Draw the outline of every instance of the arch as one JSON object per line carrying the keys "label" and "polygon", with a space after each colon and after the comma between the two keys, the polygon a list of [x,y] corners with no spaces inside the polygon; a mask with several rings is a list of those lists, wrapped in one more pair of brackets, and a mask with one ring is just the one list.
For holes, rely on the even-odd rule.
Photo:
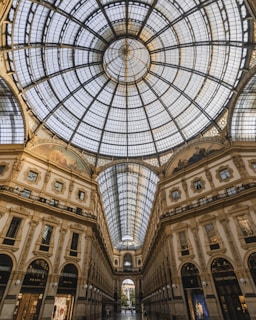
{"label": "arch", "polygon": [[70,263],[64,266],[61,271],[59,280],[57,293],[70,293],[74,294],[75,293],[77,288],[78,274],[78,270],[76,266],[74,264]]}
{"label": "arch", "polygon": [[224,320],[242,320],[249,319],[249,315],[245,301],[245,297],[243,295],[232,264],[225,258],[220,257],[213,260],[211,266],[211,270],[214,282],[218,297]]}
{"label": "arch", "polygon": [[185,168],[194,163],[203,159],[207,159],[210,155],[224,148],[223,144],[219,137],[204,137],[198,141],[196,140],[189,143],[186,147],[182,146],[181,148],[176,149],[165,166],[165,176],[169,176],[176,172]]}
{"label": "arch", "polygon": [[7,283],[8,283],[13,266],[13,262],[10,256],[5,254],[0,254],[0,280],[1,278],[0,285],[0,303],[2,299],[6,288]]}
{"label": "arch", "polygon": [[135,282],[129,277],[127,277],[122,281],[121,286],[121,306],[125,313],[126,312],[133,312],[136,303],[135,302],[135,298],[136,294],[135,293],[136,289],[135,286]]}
{"label": "arch", "polygon": [[198,320],[200,319],[209,320],[209,314],[204,294],[198,269],[193,263],[187,262],[182,266],[181,270],[181,274],[183,289],[189,316],[190,320]]}
{"label": "arch", "polygon": [[256,131],[256,107],[255,109],[256,101],[255,93],[256,87],[256,79],[255,68],[254,73],[249,80],[239,96],[237,100],[231,117],[229,133],[233,141],[255,141]]}
{"label": "arch", "polygon": [[49,271],[49,266],[45,259],[38,258],[31,261],[27,268],[26,273],[24,277],[21,289],[17,299],[16,306],[14,312],[14,318],[17,319],[36,319],[40,318],[40,312],[44,294],[47,282]]}
{"label": "arch", "polygon": [[255,252],[251,254],[248,259],[248,266],[253,280],[255,285],[256,285],[256,252]]}
{"label": "arch", "polygon": [[54,302],[54,305],[52,313],[52,320],[62,319],[71,320],[73,311],[74,301],[77,288],[78,276],[78,268],[72,263],[64,265],[61,271],[58,283],[55,283],[52,285],[57,286],[57,290]]}
{"label": "arch", "polygon": [[81,158],[74,149],[70,147],[68,148],[60,143],[52,142],[47,142],[39,143],[32,147],[32,151],[36,154],[40,156],[50,160],[67,169],[85,173],[90,177],[92,173],[90,166],[86,163],[85,159]]}

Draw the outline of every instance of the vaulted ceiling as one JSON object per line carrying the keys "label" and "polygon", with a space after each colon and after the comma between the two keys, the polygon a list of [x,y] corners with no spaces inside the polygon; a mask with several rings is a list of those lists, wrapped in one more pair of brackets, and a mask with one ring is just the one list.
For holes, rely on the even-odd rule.
{"label": "vaulted ceiling", "polygon": [[244,70],[248,69],[251,52],[252,22],[248,18],[250,14],[243,0],[154,0],[150,1],[50,0],[14,0],[7,17],[4,49],[13,79],[29,109],[37,121],[37,125],[30,129],[36,133],[44,126],[67,143],[86,151],[93,155],[97,167],[100,157],[123,160],[123,164],[114,165],[101,173],[98,180],[102,193],[106,214],[113,243],[118,249],[142,247],[158,178],[156,174],[145,166],[129,161],[139,159],[150,159],[158,166],[162,165],[162,155],[211,129],[218,134],[222,129],[219,121],[242,78]]}

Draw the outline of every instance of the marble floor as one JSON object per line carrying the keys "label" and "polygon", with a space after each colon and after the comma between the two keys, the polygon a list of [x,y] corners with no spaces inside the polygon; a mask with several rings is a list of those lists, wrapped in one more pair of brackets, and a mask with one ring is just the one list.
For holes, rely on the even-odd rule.
{"label": "marble floor", "polygon": [[141,314],[131,313],[130,311],[126,311],[126,312],[119,313],[112,316],[107,319],[109,320],[144,320]]}

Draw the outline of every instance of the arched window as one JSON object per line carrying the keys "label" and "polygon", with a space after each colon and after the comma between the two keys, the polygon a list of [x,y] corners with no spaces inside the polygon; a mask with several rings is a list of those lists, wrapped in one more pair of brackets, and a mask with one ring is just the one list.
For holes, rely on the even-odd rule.
{"label": "arched window", "polygon": [[77,286],[78,272],[76,266],[75,266],[72,264],[69,264],[65,265],[61,272],[61,273],[58,286],[58,293],[75,293]]}
{"label": "arched window", "polygon": [[36,259],[30,263],[27,269],[20,292],[18,298],[14,312],[14,319],[40,319],[40,314],[41,306],[46,285],[48,276],[49,268],[48,264],[45,260],[41,259]]}
{"label": "arched window", "polygon": [[247,309],[247,306],[236,276],[231,263],[227,260],[223,258],[216,258],[212,263],[211,270],[219,300],[223,315],[224,320],[241,320],[250,319]]}
{"label": "arched window", "polygon": [[186,263],[182,268],[181,272],[183,288],[187,306],[189,313],[189,318],[192,320],[198,320],[200,319],[209,320],[208,308],[207,307],[202,287],[198,269],[194,264],[190,263]]}
{"label": "arched window", "polygon": [[256,252],[252,254],[251,254],[248,260],[248,266],[253,279],[255,286],[256,284]]}

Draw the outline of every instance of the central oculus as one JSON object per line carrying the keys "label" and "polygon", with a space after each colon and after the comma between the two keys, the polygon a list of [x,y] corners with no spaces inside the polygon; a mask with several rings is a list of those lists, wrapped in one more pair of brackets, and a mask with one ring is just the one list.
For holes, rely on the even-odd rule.
{"label": "central oculus", "polygon": [[139,41],[135,39],[129,38],[124,38],[113,42],[110,45],[106,50],[103,57],[103,66],[106,73],[111,79],[119,83],[132,83],[137,82],[143,78],[147,73],[149,69],[150,65],[150,55],[148,49]]}

